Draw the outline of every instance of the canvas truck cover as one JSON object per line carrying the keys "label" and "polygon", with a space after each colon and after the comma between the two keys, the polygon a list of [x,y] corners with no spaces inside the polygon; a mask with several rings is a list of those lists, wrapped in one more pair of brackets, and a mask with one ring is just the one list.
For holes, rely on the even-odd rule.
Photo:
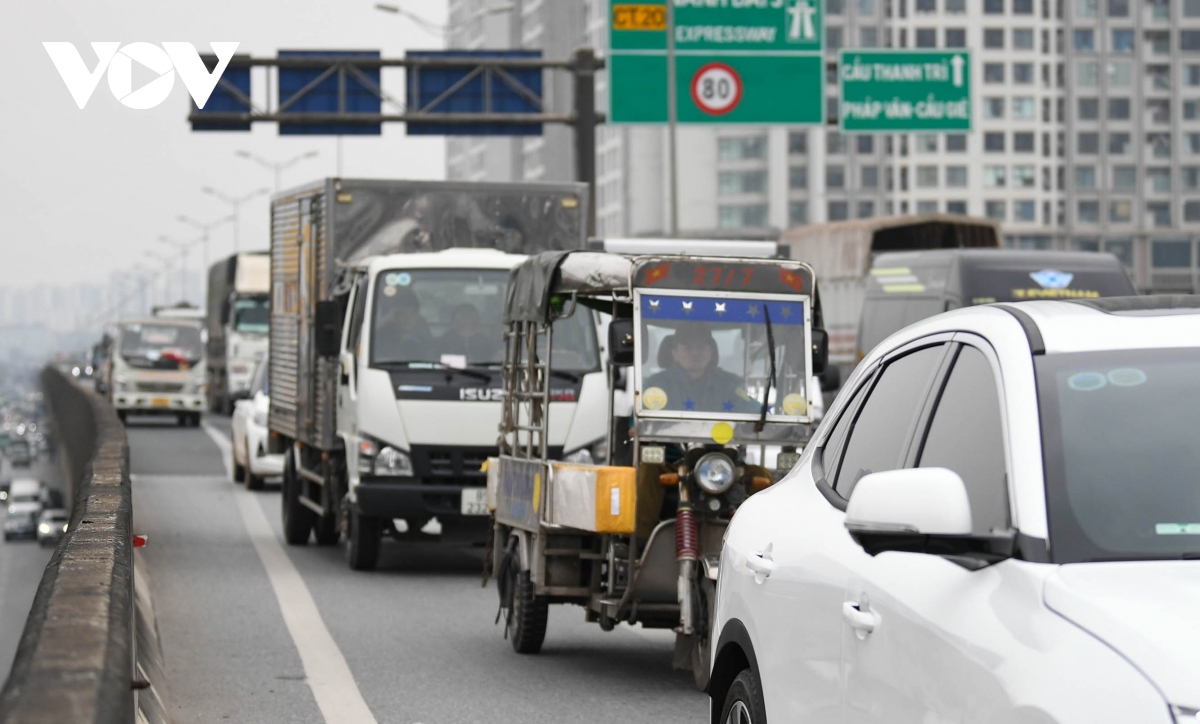
{"label": "canvas truck cover", "polygon": [[272,430],[322,449],[337,447],[334,418],[337,360],[317,359],[313,345],[313,322],[317,302],[337,298],[347,290],[345,268],[375,255],[437,251],[452,248],[489,248],[519,254],[584,248],[588,215],[586,185],[573,183],[478,183],[329,178],[277,194],[271,202],[271,304],[270,381],[272,400],[269,425]]}

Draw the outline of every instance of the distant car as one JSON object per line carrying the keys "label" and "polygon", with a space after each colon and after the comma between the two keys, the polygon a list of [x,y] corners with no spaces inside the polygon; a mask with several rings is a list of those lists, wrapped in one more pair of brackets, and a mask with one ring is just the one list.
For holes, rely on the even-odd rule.
{"label": "distant car", "polygon": [[232,454],[232,467],[234,482],[243,481],[249,490],[261,489],[265,477],[283,475],[284,455],[267,453],[267,416],[269,411],[268,360],[264,357],[258,364],[251,382],[249,399],[241,399],[236,402],[231,422]]}
{"label": "distant car", "polygon": [[35,478],[15,478],[10,485],[7,503],[10,507],[14,505],[32,504],[36,506],[39,513],[43,506],[43,492],[44,484]]}
{"label": "distant car", "polygon": [[1199,721],[1200,693],[1195,597],[1200,563],[1200,459],[1195,442],[1200,411],[1200,297],[1127,297],[977,306],[932,317],[885,338],[854,371],[790,475],[744,502],[726,530],[712,632],[711,722],[1128,722],[1168,724]]}
{"label": "distant car", "polygon": [[7,456],[14,467],[29,467],[32,463],[34,458],[32,449],[28,441],[22,438],[12,440],[7,451]]}
{"label": "distant car", "polygon": [[45,509],[38,518],[37,539],[39,544],[45,546],[56,544],[65,534],[68,528],[69,514],[65,509],[59,508]]}
{"label": "distant car", "polygon": [[4,537],[5,541],[22,538],[35,538],[37,534],[37,518],[39,514],[40,506],[35,503],[12,503],[6,509],[3,525]]}

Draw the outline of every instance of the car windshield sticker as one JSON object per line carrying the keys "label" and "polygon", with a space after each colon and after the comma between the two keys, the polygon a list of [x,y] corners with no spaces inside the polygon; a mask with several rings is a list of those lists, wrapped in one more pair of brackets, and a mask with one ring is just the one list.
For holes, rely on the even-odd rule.
{"label": "car windshield sticker", "polygon": [[650,387],[643,392],[642,397],[642,403],[645,408],[652,410],[660,410],[664,408],[668,401],[667,395],[663,389],[659,387]]}
{"label": "car windshield sticker", "polygon": [[1068,379],[1068,385],[1072,390],[1087,392],[1100,389],[1107,385],[1107,379],[1104,374],[1097,372],[1083,372],[1072,375]]}
{"label": "car windshield sticker", "polygon": [[396,288],[393,286],[385,286],[381,292],[386,296],[391,297],[397,294]]}
{"label": "car windshield sticker", "polygon": [[1030,273],[1030,277],[1040,286],[1045,289],[1064,289],[1068,287],[1073,279],[1073,274],[1050,269]]}
{"label": "car windshield sticker", "polygon": [[690,399],[686,399],[684,405],[685,409],[691,411],[695,409],[695,402]]}
{"label": "car windshield sticker", "polygon": [[1157,535],[1200,535],[1200,523],[1160,523],[1155,525],[1155,531]]}
{"label": "car windshield sticker", "polygon": [[1124,387],[1134,387],[1143,384],[1147,381],[1147,376],[1144,371],[1136,368],[1120,368],[1110,371],[1107,375],[1108,382],[1115,386]]}
{"label": "car windshield sticker", "polygon": [[802,394],[792,393],[787,395],[783,399],[783,409],[786,414],[795,416],[802,415],[806,412],[807,406],[807,402]]}
{"label": "car windshield sticker", "polygon": [[396,277],[396,284],[400,286],[407,286],[411,284],[412,279],[410,274],[405,272],[401,272]]}

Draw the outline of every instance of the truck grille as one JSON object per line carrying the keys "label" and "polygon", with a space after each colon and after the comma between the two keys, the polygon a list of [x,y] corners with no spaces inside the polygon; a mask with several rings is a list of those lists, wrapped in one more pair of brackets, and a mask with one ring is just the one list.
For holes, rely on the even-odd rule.
{"label": "truck grille", "polygon": [[[479,469],[489,456],[496,456],[498,452],[497,448],[414,445],[411,450],[415,476],[427,483],[436,484],[451,484],[471,486],[483,486],[486,482],[486,474]],[[562,447],[553,447],[548,450],[550,459],[560,459],[562,455]]]}
{"label": "truck grille", "polygon": [[184,389],[184,385],[180,383],[154,382],[138,382],[135,387],[139,392],[156,393],[179,393]]}

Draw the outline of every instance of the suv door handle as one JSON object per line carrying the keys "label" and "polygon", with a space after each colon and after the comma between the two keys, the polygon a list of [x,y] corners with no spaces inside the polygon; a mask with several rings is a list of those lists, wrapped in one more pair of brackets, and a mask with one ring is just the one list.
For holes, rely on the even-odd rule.
{"label": "suv door handle", "polygon": [[755,574],[755,579],[757,583],[761,583],[774,572],[777,566],[773,559],[772,552],[773,544],[768,544],[764,550],[758,553],[748,556],[746,562],[747,568]]}
{"label": "suv door handle", "polygon": [[863,635],[872,633],[878,623],[878,619],[876,613],[868,608],[864,609],[860,604],[852,601],[844,601],[842,609],[843,617],[851,627]]}

